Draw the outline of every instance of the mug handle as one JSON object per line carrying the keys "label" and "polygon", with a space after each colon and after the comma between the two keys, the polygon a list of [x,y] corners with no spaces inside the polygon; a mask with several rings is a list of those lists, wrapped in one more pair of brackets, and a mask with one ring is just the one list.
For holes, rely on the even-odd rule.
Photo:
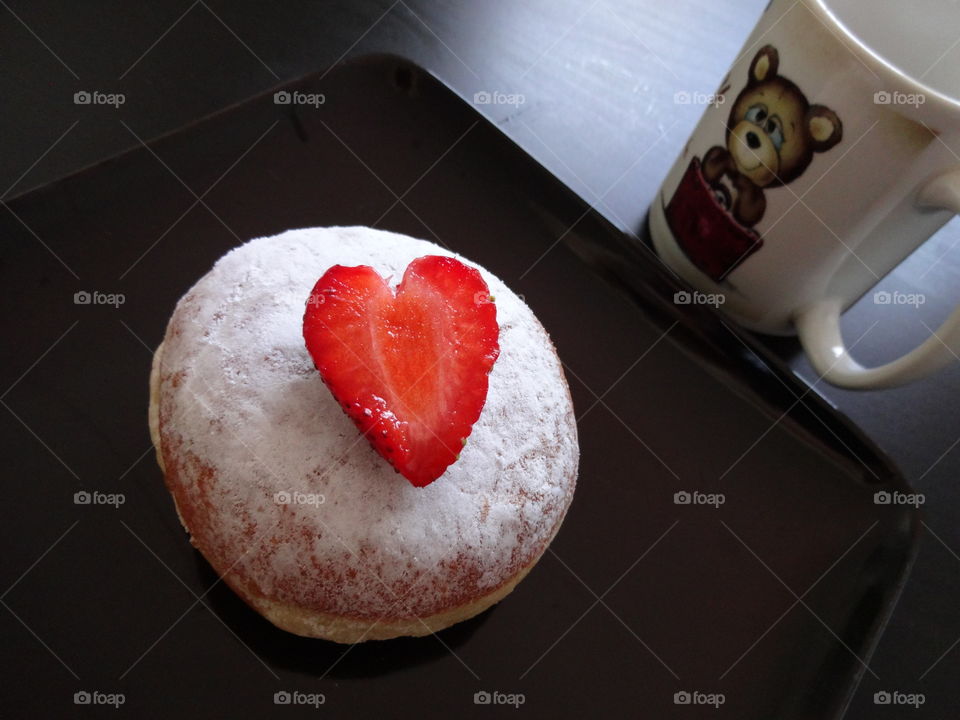
{"label": "mug handle", "polygon": [[[960,352],[960,307],[955,308],[938,330],[912,351],[889,363],[871,368],[864,367],[852,358],[842,338],[839,321],[843,307],[840,298],[828,298],[808,305],[797,312],[794,318],[800,341],[816,372],[829,382],[840,387],[855,389],[888,388],[908,383],[926,376],[956,361]],[[951,210],[954,214],[960,214],[960,168],[955,168],[935,177],[924,185],[917,195],[917,205],[923,208]]]}

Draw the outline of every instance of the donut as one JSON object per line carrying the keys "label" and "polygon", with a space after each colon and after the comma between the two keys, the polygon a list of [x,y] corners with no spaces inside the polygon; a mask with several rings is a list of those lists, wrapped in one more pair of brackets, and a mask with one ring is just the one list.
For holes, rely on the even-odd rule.
{"label": "donut", "polygon": [[[427,635],[479,614],[508,595],[535,565],[559,530],[574,495],[580,451],[572,402],[562,367],[550,338],[526,303],[488,271],[434,244],[395,233],[361,227],[303,228],[251,241],[230,251],[178,301],[154,358],[150,378],[149,424],[157,458],[181,524],[214,571],[242,600],[276,626],[291,633],[343,643]],[[453,257],[478,270],[495,298],[500,353],[489,374],[486,401],[457,460],[427,487],[413,487],[371,447],[324,384],[303,341],[304,308],[315,282],[331,267],[368,265],[394,285],[413,260],[428,255]]]}

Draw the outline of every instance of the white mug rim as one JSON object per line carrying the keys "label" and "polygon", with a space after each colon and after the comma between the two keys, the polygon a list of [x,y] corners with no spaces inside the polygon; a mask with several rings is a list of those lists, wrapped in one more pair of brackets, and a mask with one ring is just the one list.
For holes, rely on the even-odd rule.
{"label": "white mug rim", "polygon": [[955,98],[931,87],[920,80],[901,70],[855,35],[852,30],[837,17],[824,0],[812,0],[812,6],[803,0],[797,1],[812,11],[818,11],[822,16],[821,21],[836,28],[854,47],[849,50],[858,54],[861,61],[877,67],[894,83],[900,84],[933,100],[938,107],[953,113],[960,113],[960,98]]}

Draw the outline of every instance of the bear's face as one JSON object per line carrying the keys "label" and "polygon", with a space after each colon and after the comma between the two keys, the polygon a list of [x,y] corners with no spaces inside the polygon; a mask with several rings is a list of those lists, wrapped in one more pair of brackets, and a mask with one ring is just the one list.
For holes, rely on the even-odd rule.
{"label": "bear's face", "polygon": [[727,147],[739,172],[760,188],[788,183],[799,176],[811,162],[814,153],[828,150],[841,140],[842,124],[834,111],[819,105],[810,105],[805,96],[794,83],[778,75],[778,52],[771,46],[766,46],[759,51],[751,63],[748,83],[733,103],[727,125]]}

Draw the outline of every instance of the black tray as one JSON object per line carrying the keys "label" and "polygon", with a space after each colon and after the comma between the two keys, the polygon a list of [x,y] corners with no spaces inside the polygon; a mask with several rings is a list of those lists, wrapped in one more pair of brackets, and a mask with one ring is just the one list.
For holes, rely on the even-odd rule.
{"label": "black tray", "polygon": [[[0,564],[3,717],[80,716],[114,713],[113,707],[74,705],[75,692],[124,693],[123,711],[139,718],[318,716],[316,708],[275,705],[275,692],[323,693],[325,717],[487,717],[499,709],[475,704],[475,692],[523,694],[523,709],[537,717],[822,718],[842,715],[910,567],[919,519],[910,506],[874,503],[876,491],[909,492],[900,475],[848,422],[710,308],[673,303],[678,286],[642,243],[614,228],[436,79],[401,59],[376,55],[297,82],[284,90],[324,94],[323,105],[276,104],[272,92],[10,202],[0,216],[5,340],[2,351],[6,492],[2,518],[6,541]],[[147,382],[151,356],[177,299],[228,249],[247,239],[301,226],[369,224],[441,242],[486,266],[526,298],[553,337],[566,367],[579,419],[582,458],[578,491],[567,521],[538,567],[501,606],[434,637],[369,643],[351,648],[282,633],[250,610],[222,584],[187,541],[155,464],[146,426]],[[124,493],[122,506],[74,504],[74,492]],[[679,491],[724,494],[721,507],[675,504]],[[75,292],[123,293],[123,305],[75,304]],[[684,705],[682,692],[724,695],[721,708]]]}

